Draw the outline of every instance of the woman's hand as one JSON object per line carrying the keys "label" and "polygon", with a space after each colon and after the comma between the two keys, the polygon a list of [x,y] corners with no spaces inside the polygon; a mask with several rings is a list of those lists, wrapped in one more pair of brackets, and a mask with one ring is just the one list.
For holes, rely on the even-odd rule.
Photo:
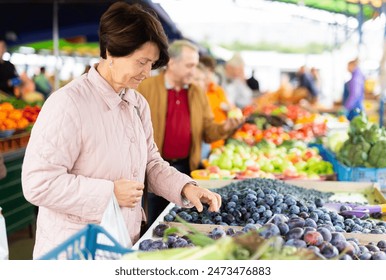
{"label": "woman's hand", "polygon": [[197,209],[200,213],[203,209],[203,207],[202,203],[208,204],[209,206],[209,211],[216,212],[220,209],[221,205],[221,197],[219,194],[212,192],[207,189],[188,183],[183,188],[181,193],[183,197],[184,197],[192,203]]}
{"label": "woman's hand", "polygon": [[114,181],[114,193],[120,206],[125,207],[134,208],[137,204],[141,202],[142,196],[143,194],[144,184],[135,181],[131,181],[126,179],[120,179],[116,181]]}

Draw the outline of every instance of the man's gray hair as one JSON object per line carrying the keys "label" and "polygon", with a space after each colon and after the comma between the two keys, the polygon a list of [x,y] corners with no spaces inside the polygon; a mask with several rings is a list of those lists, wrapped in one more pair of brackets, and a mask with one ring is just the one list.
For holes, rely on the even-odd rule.
{"label": "man's gray hair", "polygon": [[185,47],[189,48],[197,52],[199,52],[199,48],[194,44],[187,40],[174,40],[169,46],[168,51],[170,58],[174,58],[175,59],[180,57],[182,52],[182,49]]}

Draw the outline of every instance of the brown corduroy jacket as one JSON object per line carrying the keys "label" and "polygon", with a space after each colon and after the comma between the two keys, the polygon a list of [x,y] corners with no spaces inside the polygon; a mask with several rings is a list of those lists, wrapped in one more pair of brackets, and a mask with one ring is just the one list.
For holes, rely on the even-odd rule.
{"label": "brown corduroy jacket", "polygon": [[[191,131],[192,138],[190,150],[190,169],[194,170],[198,168],[201,160],[201,147],[202,141],[209,143],[217,140],[224,139],[234,132],[224,130],[224,123],[220,124],[216,124],[214,121],[214,117],[207,98],[206,94],[200,90],[198,86],[191,84],[188,90],[188,97],[190,113]],[[167,102],[168,98],[167,91],[165,84],[164,72],[163,72],[156,76],[148,78],[141,83],[137,89],[146,99],[150,105],[151,113],[151,117],[153,125],[155,142],[157,145],[162,157],[167,109]]]}

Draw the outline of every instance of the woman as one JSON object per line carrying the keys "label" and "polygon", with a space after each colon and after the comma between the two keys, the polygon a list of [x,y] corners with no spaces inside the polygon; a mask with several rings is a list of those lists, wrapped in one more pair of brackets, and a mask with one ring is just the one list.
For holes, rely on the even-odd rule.
{"label": "woman", "polygon": [[168,62],[167,39],[160,23],[153,14],[138,5],[129,5],[123,2],[116,2],[101,16],[99,33],[101,61],[85,74],[51,95],[46,101],[34,126],[26,152],[22,174],[23,189],[26,199],[39,207],[34,258],[38,257],[55,247],[89,223],[99,223],[112,195],[116,196],[126,223],[133,244],[139,237],[141,221],[145,218],[141,206],[145,175],[148,183],[149,191],[161,196],[179,205],[184,205],[184,198],[192,203],[187,206],[196,206],[200,212],[203,208],[201,202],[209,204],[211,211],[217,211],[221,204],[221,196],[195,185],[191,178],[179,172],[162,159],[154,142],[149,106],[143,97],[135,90],[141,81],[150,75],[150,70],[164,66]]}

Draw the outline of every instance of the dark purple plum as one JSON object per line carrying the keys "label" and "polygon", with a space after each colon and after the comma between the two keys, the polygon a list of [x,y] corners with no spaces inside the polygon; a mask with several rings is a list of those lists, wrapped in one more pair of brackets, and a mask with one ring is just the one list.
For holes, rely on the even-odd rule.
{"label": "dark purple plum", "polygon": [[284,223],[280,223],[277,225],[280,231],[280,234],[284,236],[285,235],[289,232],[289,229],[288,224]]}
{"label": "dark purple plum", "polygon": [[182,238],[178,238],[172,245],[172,248],[179,248],[188,247],[189,245],[188,241],[186,239]]}
{"label": "dark purple plum", "polygon": [[166,224],[159,224],[154,228],[153,233],[154,235],[158,237],[163,237],[164,233],[166,229],[170,228],[170,226]]}
{"label": "dark purple plum", "polygon": [[318,233],[319,231],[320,233],[323,237],[324,241],[329,242],[330,242],[332,237],[331,233],[332,232],[328,230],[328,229],[324,227],[321,227],[317,229]]}
{"label": "dark purple plum", "polygon": [[280,233],[279,227],[272,223],[267,223],[259,229],[259,235],[266,239],[267,239],[273,236],[277,236],[281,234]]}
{"label": "dark purple plum", "polygon": [[377,252],[381,250],[375,245],[373,244],[368,244],[366,245],[365,245],[367,249],[371,252]]}
{"label": "dark purple plum", "polygon": [[350,260],[354,259],[350,256],[351,255],[345,254],[343,255],[338,259],[343,260]]}
{"label": "dark purple plum", "polygon": [[359,255],[359,259],[362,260],[370,260],[372,256],[372,253],[368,252],[364,252],[363,254]]}
{"label": "dark purple plum", "polygon": [[303,218],[297,217],[292,217],[294,218],[290,218],[288,222],[288,225],[290,229],[297,227],[301,227],[300,228],[304,227],[305,223],[305,220]]}
{"label": "dark purple plum", "polygon": [[150,248],[151,251],[156,250],[161,250],[168,249],[168,245],[161,240],[156,240],[151,243]]}
{"label": "dark purple plum", "polygon": [[311,218],[307,218],[306,217],[304,226],[309,227],[315,228],[316,230],[317,226],[317,225],[315,221]]}
{"label": "dark purple plum", "polygon": [[320,247],[320,253],[328,259],[331,259],[336,258],[339,254],[339,252],[337,248],[330,243],[326,242],[324,242]]}
{"label": "dark purple plum", "polygon": [[288,233],[286,234],[286,238],[287,240],[292,239],[302,239],[302,237],[304,233],[304,232],[303,228],[299,227],[295,227],[295,228],[290,229]]}
{"label": "dark purple plum", "polygon": [[139,245],[139,250],[144,251],[149,251],[151,245],[153,241],[152,239],[146,239],[142,241],[141,241]]}
{"label": "dark purple plum", "polygon": [[346,241],[346,239],[344,235],[342,233],[338,232],[332,232],[331,235],[332,237],[330,243],[335,246],[337,243],[341,242]]}
{"label": "dark purple plum", "polygon": [[307,245],[305,241],[300,239],[290,239],[285,242],[286,247],[287,246],[290,246],[298,248],[307,248]]}
{"label": "dark purple plum", "polygon": [[372,255],[371,259],[374,260],[386,260],[386,253],[381,251],[377,251],[379,252],[374,252]]}
{"label": "dark purple plum", "polygon": [[381,240],[377,243],[377,247],[381,250],[383,251],[386,250],[386,240]]}

